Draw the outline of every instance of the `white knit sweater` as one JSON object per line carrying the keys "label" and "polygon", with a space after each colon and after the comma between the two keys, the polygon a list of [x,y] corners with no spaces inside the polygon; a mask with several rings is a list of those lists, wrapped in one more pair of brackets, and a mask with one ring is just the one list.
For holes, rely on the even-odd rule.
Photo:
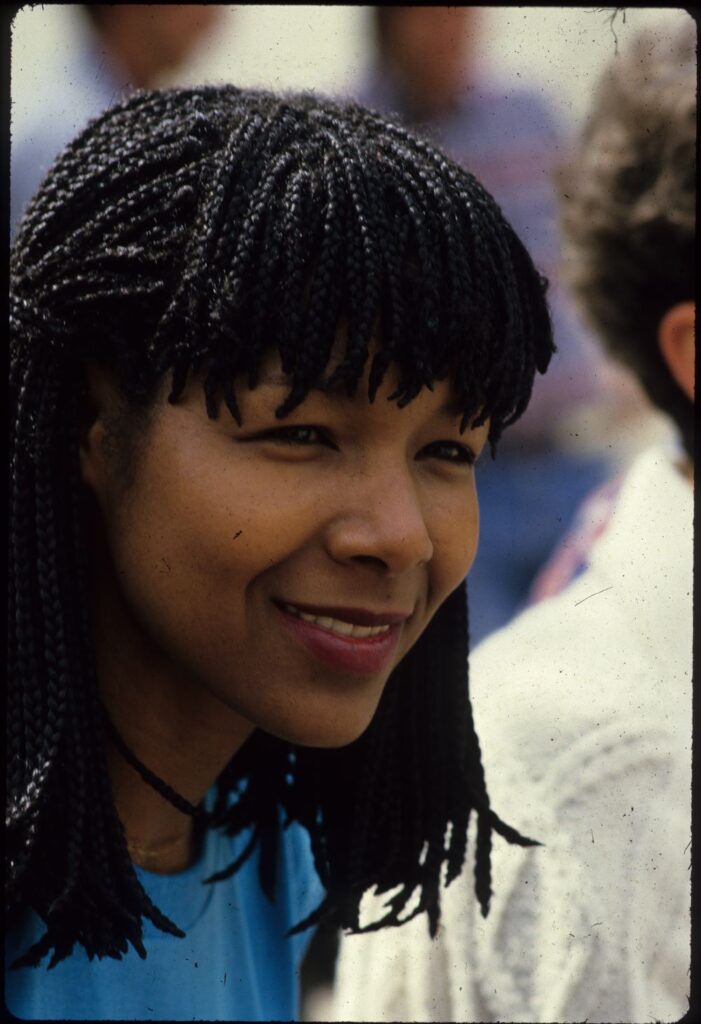
{"label": "white knit sweater", "polygon": [[693,491],[666,450],[652,449],[639,456],[626,476],[608,529],[594,547],[588,571],[559,595],[536,606],[483,644],[471,661],[472,696],[492,805],[504,820],[545,845],[523,850],[494,836],[492,910],[484,921],[473,898],[472,842],[463,874],[444,892],[442,924],[436,940],[430,941],[424,916],[403,927],[342,939],[332,1020],[358,1021],[648,1022],[676,1020],[686,1012],[690,950],[690,845],[692,574]]}

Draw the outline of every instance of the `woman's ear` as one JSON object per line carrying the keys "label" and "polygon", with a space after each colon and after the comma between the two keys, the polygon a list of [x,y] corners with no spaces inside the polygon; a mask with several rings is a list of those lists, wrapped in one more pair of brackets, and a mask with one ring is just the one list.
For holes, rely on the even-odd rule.
{"label": "woman's ear", "polygon": [[658,341],[663,358],[675,381],[689,399],[693,402],[695,393],[695,304],[692,300],[675,305],[662,317],[658,329]]}
{"label": "woman's ear", "polygon": [[90,364],[85,367],[85,394],[86,400],[80,428],[80,439],[79,450],[81,478],[83,482],[95,495],[100,503],[105,497],[105,490],[108,477],[106,470],[106,447],[107,425],[113,417],[118,400],[118,396],[116,387],[106,372],[95,364]]}

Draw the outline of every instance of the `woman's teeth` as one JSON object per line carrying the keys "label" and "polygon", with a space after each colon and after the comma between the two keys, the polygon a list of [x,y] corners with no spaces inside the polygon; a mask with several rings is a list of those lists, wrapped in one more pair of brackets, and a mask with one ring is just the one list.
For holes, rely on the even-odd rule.
{"label": "woman's teeth", "polygon": [[362,638],[374,637],[387,632],[390,628],[389,624],[368,627],[354,624],[326,616],[316,616],[302,611],[289,604],[284,604],[285,611],[307,622],[315,624],[339,635]]}

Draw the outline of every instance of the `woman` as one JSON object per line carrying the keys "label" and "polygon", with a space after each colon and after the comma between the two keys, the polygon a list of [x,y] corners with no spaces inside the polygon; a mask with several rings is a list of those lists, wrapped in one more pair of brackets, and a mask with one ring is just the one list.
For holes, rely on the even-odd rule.
{"label": "woman", "polygon": [[478,542],[474,460],[526,408],[536,370],[545,371],[552,349],[544,282],[492,200],[474,179],[418,138],[360,107],[223,87],[141,93],[91,124],[59,159],[28,209],[12,253],[11,671],[8,758],[10,1010],[23,1017],[290,1019],[296,1012],[296,978],[307,927],[324,919],[358,931],[360,897],[371,887],[391,894],[377,928],[426,912],[433,933],[439,921],[439,880],[460,873],[471,811],[479,815],[475,891],[485,914],[489,905],[491,830],[524,843],[489,807],[466,688],[467,628],[463,585]]}

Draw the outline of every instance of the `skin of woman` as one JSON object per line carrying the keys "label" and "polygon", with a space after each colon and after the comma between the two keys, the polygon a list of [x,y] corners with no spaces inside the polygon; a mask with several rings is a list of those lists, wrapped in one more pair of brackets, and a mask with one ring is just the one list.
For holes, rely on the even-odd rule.
{"label": "skin of woman", "polygon": [[[89,992],[91,1016],[200,1016],[215,1019],[290,1019],[301,949],[288,940],[323,920],[352,931],[395,925],[424,913],[433,935],[439,924],[441,882],[457,877],[465,860],[468,822],[476,814],[475,892],[484,914],[489,908],[491,834],[530,844],[490,807],[469,701],[466,578],[479,539],[475,461],[527,407],[536,372],[545,372],[553,349],[544,280],[490,196],[473,177],[410,132],[356,105],[223,86],[142,92],[93,121],[61,155],[26,211],[11,259],[11,621],[7,817],[12,999],[19,1016],[74,1015],[69,991]],[[212,896],[193,927],[186,925],[180,893],[205,883]],[[388,894],[384,917],[368,926],[360,919],[360,900],[373,886]],[[300,898],[316,885],[320,896],[311,907]],[[238,985],[225,987],[233,962]]]}

